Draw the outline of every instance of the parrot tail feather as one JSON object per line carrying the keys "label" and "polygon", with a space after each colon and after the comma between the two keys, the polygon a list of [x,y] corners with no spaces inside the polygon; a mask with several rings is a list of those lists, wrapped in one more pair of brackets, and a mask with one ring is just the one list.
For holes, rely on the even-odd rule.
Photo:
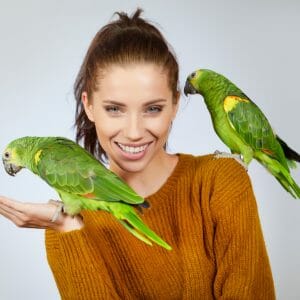
{"label": "parrot tail feather", "polygon": [[[300,188],[297,184],[293,179],[289,173],[282,167],[283,171],[276,174],[273,174],[280,184],[296,199],[300,199]],[[285,174],[286,173],[288,174]]]}
{"label": "parrot tail feather", "polygon": [[[289,161],[293,161],[300,162],[300,155],[295,151],[288,146],[280,137],[276,136],[277,141],[279,142],[284,152],[285,156]],[[290,164],[291,167],[294,167],[293,163],[292,165]]]}
{"label": "parrot tail feather", "polygon": [[149,245],[152,246],[152,245],[151,241],[150,241],[136,230],[130,225],[131,224],[126,221],[120,220],[118,221],[132,234],[137,238]]}
{"label": "parrot tail feather", "polygon": [[281,185],[282,185],[284,189],[292,195],[295,199],[299,199],[300,197],[300,189],[298,185],[292,179],[292,183],[290,183],[284,178],[276,178]]}
{"label": "parrot tail feather", "polygon": [[297,167],[297,165],[295,161],[293,160],[291,160],[287,159],[287,163],[289,168],[292,169],[296,169]]}
{"label": "parrot tail feather", "polygon": [[283,187],[286,191],[290,193],[294,198],[299,199],[300,199],[300,188],[294,180],[291,175],[288,169],[287,169],[283,166],[282,166],[280,162],[268,156],[262,152],[257,152],[256,151],[255,156],[267,169],[278,181]]}
{"label": "parrot tail feather", "polygon": [[123,212],[121,218],[119,215],[118,219],[125,228],[129,230],[132,234],[144,242],[149,245],[153,245],[152,244],[149,240],[150,240],[168,250],[172,249],[170,245],[168,244],[163,240],[153,231],[147,226],[143,223],[142,219],[138,216],[134,210],[135,209],[131,207],[130,209],[125,212]]}

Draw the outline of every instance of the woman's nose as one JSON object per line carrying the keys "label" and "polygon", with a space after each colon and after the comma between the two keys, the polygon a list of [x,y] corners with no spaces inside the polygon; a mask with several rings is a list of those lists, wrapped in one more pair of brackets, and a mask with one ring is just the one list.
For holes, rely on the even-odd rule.
{"label": "woman's nose", "polygon": [[132,140],[132,141],[136,140],[140,140],[143,136],[143,133],[144,131],[142,118],[139,118],[141,117],[134,115],[128,116],[126,123],[123,129],[124,135],[128,140]]}

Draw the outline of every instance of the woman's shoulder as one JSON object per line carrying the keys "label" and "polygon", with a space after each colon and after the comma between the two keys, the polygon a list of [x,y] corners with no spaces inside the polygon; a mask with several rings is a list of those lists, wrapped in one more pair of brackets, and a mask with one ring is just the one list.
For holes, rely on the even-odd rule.
{"label": "woman's shoulder", "polygon": [[[245,199],[250,195],[254,199],[252,184],[250,178],[244,165],[238,160],[236,158],[225,155],[225,158],[215,154],[209,154],[197,156],[189,154],[180,154],[180,160],[187,161],[189,166],[186,170],[186,174],[191,180],[192,186],[201,191],[202,195],[206,194],[211,196],[208,197],[213,208],[223,207],[234,204],[237,199]],[[247,197],[239,197],[243,195],[248,195]]]}
{"label": "woman's shoulder", "polygon": [[194,167],[196,170],[209,172],[210,171],[219,173],[222,172],[232,172],[236,173],[243,174],[247,173],[247,169],[242,160],[236,157],[229,154],[220,155],[215,153],[205,154],[201,155],[197,155],[185,153],[178,153],[180,163],[184,165],[188,168]]}
{"label": "woman's shoulder", "polygon": [[179,158],[180,164],[184,167],[182,171],[189,176],[192,176],[194,179],[194,183],[197,182],[200,184],[206,183],[215,188],[213,189],[219,189],[221,190],[226,189],[230,186],[236,190],[251,187],[250,179],[248,175],[247,170],[241,161],[236,157],[232,157],[228,155],[224,155],[224,157],[214,154],[196,155],[183,153],[179,153]]}

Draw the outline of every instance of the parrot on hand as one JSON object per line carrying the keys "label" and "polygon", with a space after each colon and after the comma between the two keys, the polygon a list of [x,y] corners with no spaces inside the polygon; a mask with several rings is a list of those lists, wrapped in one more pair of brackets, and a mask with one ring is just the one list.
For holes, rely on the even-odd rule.
{"label": "parrot on hand", "polygon": [[2,158],[5,169],[9,175],[13,176],[23,168],[27,168],[40,177],[57,191],[63,203],[63,208],[64,212],[70,215],[74,215],[79,214],[81,210],[85,209],[90,210],[103,210],[110,213],[133,235],[147,244],[152,246],[152,241],[168,250],[173,249],[155,233],[146,226],[135,210],[135,208],[147,207],[147,203],[142,197],[137,194],[124,182],[115,174],[104,166],[92,155],[76,143],[68,139],[61,137],[24,137],[13,140],[4,150]]}
{"label": "parrot on hand", "polygon": [[203,96],[204,100],[212,119],[214,130],[220,138],[230,149],[233,154],[240,154],[244,163],[248,166],[253,158],[262,164],[294,198],[300,198],[300,188],[290,174],[290,168],[296,168],[296,162],[300,162],[300,155],[290,147],[274,133],[266,117],[256,104],[249,98],[234,84],[222,75],[207,69],[199,69],[189,75],[186,81],[184,89],[185,95],[192,94],[199,94]]}

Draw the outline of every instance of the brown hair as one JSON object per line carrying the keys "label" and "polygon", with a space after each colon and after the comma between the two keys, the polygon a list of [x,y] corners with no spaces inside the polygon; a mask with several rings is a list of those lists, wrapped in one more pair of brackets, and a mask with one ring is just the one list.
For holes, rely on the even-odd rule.
{"label": "brown hair", "polygon": [[88,99],[92,99],[93,92],[97,91],[98,85],[97,80],[102,70],[113,64],[143,63],[147,62],[162,66],[167,73],[170,87],[173,93],[174,104],[177,100],[178,88],[178,64],[175,56],[170,46],[156,27],[140,17],[142,10],[138,8],[135,13],[130,17],[124,12],[116,12],[120,19],[111,22],[99,30],[90,45],[74,84],[74,92],[76,103],[75,125],[76,129],[76,142],[82,141],[85,148],[94,155],[102,160],[107,157],[97,138],[96,130],[93,122],[90,121],[85,113],[81,98],[83,92],[87,93]]}

